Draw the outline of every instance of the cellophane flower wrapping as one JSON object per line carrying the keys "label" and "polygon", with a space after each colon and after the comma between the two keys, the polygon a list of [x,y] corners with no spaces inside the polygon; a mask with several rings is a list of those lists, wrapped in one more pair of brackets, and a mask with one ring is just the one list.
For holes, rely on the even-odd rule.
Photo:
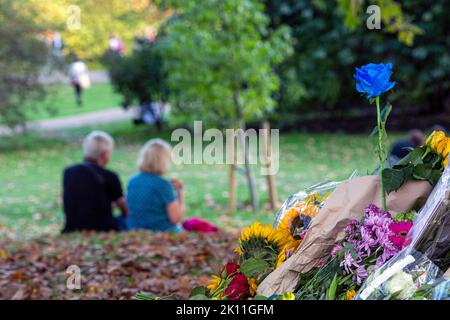
{"label": "cellophane flower wrapping", "polygon": [[[336,181],[324,181],[311,186],[308,188],[299,192],[288,197],[279,210],[276,215],[274,223],[274,228],[278,227],[280,223],[283,219],[288,211],[300,202],[305,200],[308,196],[317,195],[323,199],[327,197],[331,192],[335,190],[336,186],[342,182]],[[350,179],[358,176],[357,171],[354,171],[349,178]]]}
{"label": "cellophane flower wrapping", "polygon": [[425,204],[416,216],[413,227],[408,235],[409,245],[382,266],[366,280],[354,299],[366,300],[393,299],[405,300],[414,299],[449,299],[449,285],[444,273],[450,266],[450,207],[449,203],[450,195],[450,167],[448,164],[444,173]]}
{"label": "cellophane flower wrapping", "polygon": [[406,248],[401,252],[385,264],[367,279],[356,295],[355,299],[360,300],[443,300],[449,299],[449,292],[448,279],[444,277],[442,270],[437,267],[436,264],[425,255],[417,251]]}

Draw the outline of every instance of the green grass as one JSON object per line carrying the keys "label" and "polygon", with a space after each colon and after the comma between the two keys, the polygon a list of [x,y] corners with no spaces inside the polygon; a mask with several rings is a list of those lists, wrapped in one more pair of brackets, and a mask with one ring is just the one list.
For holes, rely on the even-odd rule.
{"label": "green grass", "polygon": [[[53,133],[53,138],[46,136],[24,136],[1,138],[0,146],[0,224],[18,236],[27,238],[46,233],[57,233],[62,225],[61,196],[61,173],[63,168],[80,160],[81,156],[80,145],[81,138],[92,129],[87,127],[67,131],[63,134]],[[366,135],[290,133],[280,136],[280,170],[276,177],[277,186],[280,202],[292,194],[314,183],[328,179],[344,179],[357,169],[362,175],[374,169],[376,162],[374,141]],[[173,168],[168,177],[178,177],[185,185],[187,193],[188,216],[199,216],[210,220],[224,228],[240,227],[257,220],[267,223],[272,223],[275,212],[262,209],[253,213],[244,206],[232,215],[226,213],[228,182],[228,167],[224,165],[184,165]],[[160,136],[168,140],[169,132],[159,135],[153,129],[144,127],[135,128],[127,122],[120,122],[97,128],[107,130],[116,138],[116,149],[109,167],[119,173],[125,186],[128,178],[134,173],[137,153],[142,143],[153,137]],[[265,179],[258,174],[259,170],[254,170],[261,208],[267,198]],[[239,177],[239,202],[245,203],[248,195],[243,175]]]}
{"label": "green grass", "polygon": [[110,108],[116,107],[121,104],[121,98],[118,94],[114,92],[112,86],[108,83],[102,84],[95,84],[90,88],[83,91],[83,106],[78,106],[76,102],[73,88],[69,84],[63,85],[55,85],[50,87],[47,97],[41,101],[32,104],[28,103],[25,107],[27,110],[27,118],[29,121],[46,119],[65,116],[73,115]]}

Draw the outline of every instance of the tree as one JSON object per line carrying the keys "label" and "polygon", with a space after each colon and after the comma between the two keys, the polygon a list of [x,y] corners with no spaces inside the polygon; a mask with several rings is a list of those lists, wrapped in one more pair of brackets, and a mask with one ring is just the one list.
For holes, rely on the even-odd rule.
{"label": "tree", "polygon": [[141,48],[136,50],[130,55],[122,57],[116,56],[106,57],[106,64],[108,68],[111,80],[115,90],[122,95],[124,107],[136,101],[140,104],[144,104],[153,101],[167,101],[168,97],[168,89],[166,83],[166,75],[163,66],[163,56],[161,50],[161,43],[158,41],[144,43]]}
{"label": "tree", "polygon": [[[342,112],[358,104],[360,100],[354,88],[353,69],[369,62],[393,62],[397,81],[402,90],[395,91],[391,98],[400,112],[403,107],[416,107],[423,112],[439,113],[444,111],[445,105],[450,98],[448,94],[450,85],[450,39],[447,35],[447,13],[450,9],[450,2],[443,0],[405,0],[401,2],[401,7],[389,8],[390,1],[384,1],[381,10],[381,18],[397,16],[395,27],[402,21],[414,30],[423,30],[414,34],[414,43],[398,39],[410,39],[411,33],[396,33],[383,19],[381,30],[369,30],[363,22],[369,17],[365,9],[367,5],[381,1],[339,1],[342,6],[336,6],[336,2],[321,0],[265,0],[266,12],[271,18],[271,28],[277,28],[281,25],[287,25],[291,28],[294,47],[294,54],[288,57],[277,69],[281,82],[277,120],[294,119],[304,112]],[[350,3],[357,5],[358,10],[349,8]],[[356,19],[347,21],[347,14]],[[341,4],[346,2],[348,7]]]}
{"label": "tree", "polygon": [[26,102],[34,99],[41,98],[45,92],[44,87],[40,84],[38,80],[41,69],[45,63],[47,55],[47,50],[44,42],[38,39],[37,35],[44,30],[43,26],[37,26],[28,18],[33,15],[33,10],[24,12],[17,4],[7,0],[0,0],[0,102],[0,116],[5,123],[11,126],[24,123],[26,112],[25,108]]}
{"label": "tree", "polygon": [[411,46],[413,43],[416,36],[423,34],[423,30],[412,22],[412,18],[405,14],[401,4],[392,0],[357,0],[336,0],[339,6],[340,11],[344,16],[344,22],[346,26],[352,30],[354,30],[359,26],[365,24],[364,22],[367,18],[362,15],[362,13],[366,13],[366,8],[372,5],[376,5],[380,10],[380,18],[383,22],[385,26],[385,30],[389,33],[397,34],[399,41]]}
{"label": "tree", "polygon": [[[271,34],[268,29],[269,19],[264,13],[264,6],[257,0],[186,0],[184,1],[171,1],[170,5],[177,10],[179,16],[173,19],[167,27],[167,46],[166,57],[172,101],[179,112],[183,113],[192,118],[245,130],[247,120],[260,119],[276,105],[272,95],[278,90],[278,78],[273,70],[274,65],[280,63],[290,48],[289,29],[280,27]],[[244,147],[244,154],[246,173],[252,207],[256,209],[257,203],[254,181],[250,170],[248,148]]]}
{"label": "tree", "polygon": [[[124,41],[127,52],[131,52],[133,41],[137,33],[142,32],[149,26],[156,28],[170,14],[170,10],[159,11],[151,0],[54,0],[21,0],[21,6],[26,10],[33,8],[36,14],[30,18],[37,24],[51,24],[53,29],[60,32],[65,43],[65,55],[74,55],[86,61],[98,62],[108,47],[108,39],[112,34],[116,34]],[[80,25],[69,25],[74,21]]]}

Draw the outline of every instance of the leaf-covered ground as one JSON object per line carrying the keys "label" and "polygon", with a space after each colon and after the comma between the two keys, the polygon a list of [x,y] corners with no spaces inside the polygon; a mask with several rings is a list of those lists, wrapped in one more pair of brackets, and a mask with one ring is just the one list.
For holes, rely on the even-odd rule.
{"label": "leaf-covered ground", "polygon": [[[130,299],[138,292],[144,292],[157,296],[168,296],[172,299],[187,298],[191,289],[196,286],[206,284],[211,273],[217,272],[224,261],[231,258],[236,244],[237,235],[220,233],[210,234],[174,234],[139,232],[127,232],[129,233],[77,234],[37,239],[29,242],[8,240],[0,241],[0,299]],[[77,265],[81,271],[81,290],[71,290],[67,288],[67,280],[71,276],[65,272],[70,265]]]}

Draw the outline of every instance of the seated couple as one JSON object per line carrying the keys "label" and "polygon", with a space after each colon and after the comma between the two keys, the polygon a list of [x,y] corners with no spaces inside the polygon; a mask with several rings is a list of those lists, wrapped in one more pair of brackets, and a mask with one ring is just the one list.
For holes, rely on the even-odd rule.
{"label": "seated couple", "polygon": [[[162,176],[169,170],[171,163],[171,148],[169,144],[159,139],[152,139],[145,144],[140,151],[138,162],[138,172],[128,182],[126,198],[123,192],[119,176],[115,173],[105,168],[109,161],[114,147],[114,140],[106,132],[94,131],[84,139],[83,146],[84,161],[65,169],[63,176],[63,203],[65,218],[64,232],[88,230],[103,231],[108,231],[112,230],[121,231],[133,229],[144,229],[154,231],[167,231],[178,232],[183,230],[181,224],[183,220],[185,209],[184,201],[185,195],[183,186],[179,180],[168,181]],[[194,231],[217,231],[217,228],[198,218],[194,218],[184,222],[183,226]],[[113,207],[119,208],[122,214],[120,217],[113,217]]]}

